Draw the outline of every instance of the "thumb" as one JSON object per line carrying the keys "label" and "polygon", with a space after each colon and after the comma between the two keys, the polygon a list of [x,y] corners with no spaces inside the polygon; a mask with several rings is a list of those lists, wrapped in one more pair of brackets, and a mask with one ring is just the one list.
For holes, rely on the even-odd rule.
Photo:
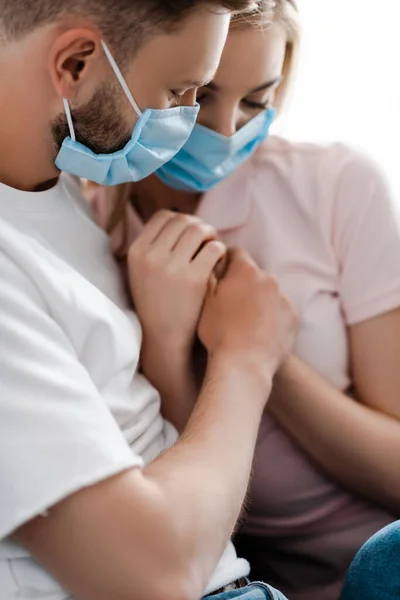
{"label": "thumb", "polygon": [[257,265],[250,255],[244,249],[240,248],[233,248],[228,251],[228,257],[227,255],[228,263],[224,273],[228,274],[237,274],[245,268],[248,269],[250,266],[254,269],[258,270]]}

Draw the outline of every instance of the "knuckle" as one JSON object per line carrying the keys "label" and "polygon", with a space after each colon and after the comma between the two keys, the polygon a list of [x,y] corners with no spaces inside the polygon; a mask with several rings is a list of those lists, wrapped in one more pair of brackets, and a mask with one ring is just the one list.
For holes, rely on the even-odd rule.
{"label": "knuckle", "polygon": [[205,245],[204,251],[208,253],[213,257],[218,257],[224,254],[225,250],[225,249],[224,245],[220,242],[215,240],[212,240]]}
{"label": "knuckle", "polygon": [[263,275],[264,287],[271,293],[275,294],[279,294],[280,290],[279,285],[275,277],[269,275],[265,273]]}
{"label": "knuckle", "polygon": [[182,213],[178,213],[176,216],[177,219],[188,226],[192,226],[196,225],[199,221],[200,220],[196,217],[192,215]]}
{"label": "knuckle", "polygon": [[211,225],[207,223],[203,222],[201,222],[201,225],[204,232],[211,237],[215,237],[217,236],[217,232],[215,228]]}
{"label": "knuckle", "polygon": [[130,263],[135,262],[135,263],[140,259],[142,254],[141,251],[140,245],[137,243],[133,243],[130,247],[128,251],[128,262]]}
{"label": "knuckle", "polygon": [[158,270],[163,266],[163,261],[161,257],[157,252],[150,250],[146,255],[145,259],[145,263],[146,267],[147,268],[153,271]]}
{"label": "knuckle", "polygon": [[196,234],[200,234],[203,238],[209,237],[211,238],[216,236],[216,233],[214,228],[210,225],[202,221],[198,220],[191,225],[191,226],[196,233]]}
{"label": "knuckle", "polygon": [[173,212],[166,209],[160,209],[154,214],[151,220],[164,220],[172,217],[174,214]]}
{"label": "knuckle", "polygon": [[[262,275],[262,273],[259,269],[252,261],[248,261],[246,260],[244,264],[244,268],[246,273],[248,277],[253,279],[255,281],[259,281],[260,279],[260,275]],[[261,279],[262,281],[262,276]]]}
{"label": "knuckle", "polygon": [[236,262],[239,267],[246,273],[251,274],[255,272],[254,266],[252,262],[248,260],[246,256],[236,255],[235,256]]}
{"label": "knuckle", "polygon": [[187,233],[191,236],[197,236],[197,235],[202,233],[202,228],[200,223],[193,222],[189,222],[187,228]]}

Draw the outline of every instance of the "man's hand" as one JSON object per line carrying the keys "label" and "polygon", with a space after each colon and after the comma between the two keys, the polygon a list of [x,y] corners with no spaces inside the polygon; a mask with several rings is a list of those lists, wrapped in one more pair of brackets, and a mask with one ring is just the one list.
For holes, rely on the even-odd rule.
{"label": "man's hand", "polygon": [[297,319],[288,301],[281,292],[275,280],[259,269],[250,257],[243,250],[234,250],[229,252],[229,262],[225,273],[218,283],[214,280],[210,284],[199,327],[199,335],[211,358],[215,354],[238,357],[251,368],[258,369],[261,377],[272,378],[282,362],[289,354],[293,346],[297,324]]}

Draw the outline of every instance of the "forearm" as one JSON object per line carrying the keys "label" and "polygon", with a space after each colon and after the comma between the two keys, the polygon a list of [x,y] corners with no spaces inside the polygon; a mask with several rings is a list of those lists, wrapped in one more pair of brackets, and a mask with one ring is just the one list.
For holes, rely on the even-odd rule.
{"label": "forearm", "polygon": [[141,356],[142,369],[144,374],[151,382],[160,394],[162,402],[161,410],[164,418],[172,423],[178,431],[182,432],[188,421],[197,397],[197,392],[193,369],[192,356],[189,349],[169,347],[165,348],[159,344],[144,340]]}
{"label": "forearm", "polygon": [[396,512],[400,511],[400,471],[397,467],[400,454],[400,423],[392,418],[361,404],[337,390],[296,357],[291,357],[276,378],[274,391],[268,406],[269,412],[290,434],[311,457],[332,477],[352,491],[362,494]]}
{"label": "forearm", "polygon": [[201,597],[234,529],[247,488],[259,423],[270,385],[266,377],[265,382],[250,368],[245,370],[238,362],[218,359],[210,363],[204,386],[193,414],[180,441],[142,471],[134,469],[78,492],[51,509],[47,518],[39,517],[19,530],[16,538],[79,600],[106,599],[113,597],[128,600],[135,597],[156,600],[178,598],[197,600]]}
{"label": "forearm", "polygon": [[257,374],[237,367],[223,358],[210,361],[202,391],[184,434],[178,443],[145,470],[145,474],[160,485],[168,500],[168,505],[179,530],[183,552],[190,564],[201,573],[202,580],[205,585],[224,550],[237,522],[246,492],[250,475],[256,440],[263,408],[270,389],[270,384],[260,380]]}

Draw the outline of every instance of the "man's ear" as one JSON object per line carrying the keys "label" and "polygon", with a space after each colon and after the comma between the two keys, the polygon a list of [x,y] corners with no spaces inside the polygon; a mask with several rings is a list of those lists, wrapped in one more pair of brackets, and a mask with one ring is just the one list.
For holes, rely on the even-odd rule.
{"label": "man's ear", "polygon": [[82,103],[89,101],[93,94],[93,90],[106,78],[109,68],[106,61],[99,34],[89,29],[75,28],[63,33],[55,39],[50,49],[49,58],[49,66],[51,78],[57,94],[60,98],[65,98]]}

